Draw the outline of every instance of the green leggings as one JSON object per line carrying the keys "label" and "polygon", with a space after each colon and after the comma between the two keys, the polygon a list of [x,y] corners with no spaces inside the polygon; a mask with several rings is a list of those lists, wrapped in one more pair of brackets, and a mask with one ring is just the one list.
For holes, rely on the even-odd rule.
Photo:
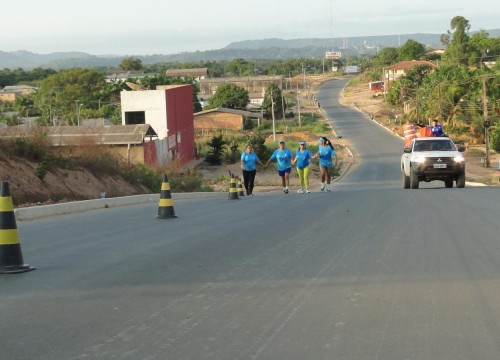
{"label": "green leggings", "polygon": [[308,166],[301,170],[302,169],[297,168],[297,171],[299,176],[301,189],[307,190],[309,186],[309,181],[308,179],[310,167]]}

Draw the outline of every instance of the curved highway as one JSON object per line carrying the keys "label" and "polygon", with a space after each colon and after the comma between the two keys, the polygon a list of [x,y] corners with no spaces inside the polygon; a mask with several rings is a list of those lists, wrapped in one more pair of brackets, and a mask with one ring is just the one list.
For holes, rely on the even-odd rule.
{"label": "curved highway", "polygon": [[401,189],[399,163],[402,141],[356,111],[339,105],[337,99],[345,81],[333,81],[322,86],[317,97],[339,134],[350,144],[357,163],[330,193],[260,195],[235,201],[223,199],[187,200],[175,202],[176,219],[156,220],[157,205],[138,205],[22,222],[18,226],[25,261],[38,269],[25,274],[0,276],[0,326],[3,359],[228,359],[442,360],[500,359],[500,234],[498,188],[446,189],[439,184],[409,191]]}

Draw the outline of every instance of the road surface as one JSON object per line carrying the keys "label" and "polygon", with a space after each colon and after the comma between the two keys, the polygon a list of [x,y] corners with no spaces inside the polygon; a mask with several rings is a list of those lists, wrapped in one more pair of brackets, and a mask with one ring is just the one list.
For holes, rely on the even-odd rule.
{"label": "road surface", "polygon": [[178,219],[156,220],[157,206],[148,204],[21,222],[17,222],[25,261],[38,269],[24,274],[0,276],[1,359],[215,359],[441,360],[500,359],[500,233],[498,189],[494,188],[445,189],[442,183],[428,184],[417,190],[402,190],[399,167],[402,141],[354,110],[340,106],[336,99],[345,82],[336,81],[325,84],[317,96],[339,134],[351,145],[357,163],[329,194],[316,190],[310,194],[258,194],[238,200],[214,199],[177,201],[174,205]]}

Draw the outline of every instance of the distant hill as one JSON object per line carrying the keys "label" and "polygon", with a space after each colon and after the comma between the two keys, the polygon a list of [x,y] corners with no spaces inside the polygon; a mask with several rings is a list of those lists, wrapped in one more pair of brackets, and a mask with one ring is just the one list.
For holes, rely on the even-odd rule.
{"label": "distant hill", "polygon": [[250,40],[231,43],[224,49],[254,49],[275,47],[280,48],[301,48],[307,46],[321,47],[328,50],[332,45],[336,48],[346,47],[360,50],[368,48],[379,47],[379,48],[388,47],[396,47],[411,39],[433,48],[441,47],[440,34],[404,34],[402,35],[366,36],[341,38],[327,39],[291,39],[289,40],[277,39]]}
{"label": "distant hill", "polygon": [[[276,38],[257,40],[249,40],[230,43],[226,47],[216,50],[188,52],[168,55],[136,55],[145,65],[158,63],[177,62],[219,61],[237,58],[254,59],[283,59],[301,57],[322,57],[327,50],[340,50],[346,54],[374,54],[383,47],[396,47],[403,44],[410,38],[432,48],[441,48],[440,34],[416,34],[372,36],[366,36],[339,38],[329,39],[324,38],[294,39],[285,40]],[[38,67],[45,68],[61,69],[75,67],[93,68],[98,67],[117,67],[125,57],[112,55],[106,56],[98,56],[80,52],[60,52],[48,54],[38,54],[23,50],[22,51],[6,52],[0,51],[0,69],[7,68],[14,69],[18,68],[31,69]],[[491,37],[500,37],[500,29],[487,30]]]}

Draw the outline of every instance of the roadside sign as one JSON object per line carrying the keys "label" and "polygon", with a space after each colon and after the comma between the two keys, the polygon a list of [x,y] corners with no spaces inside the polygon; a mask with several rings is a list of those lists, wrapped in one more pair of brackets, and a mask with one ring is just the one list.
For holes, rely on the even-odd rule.
{"label": "roadside sign", "polygon": [[341,54],[342,55],[340,51],[334,52],[328,52],[328,50],[325,54],[325,58],[328,59],[337,59],[341,58]]}

